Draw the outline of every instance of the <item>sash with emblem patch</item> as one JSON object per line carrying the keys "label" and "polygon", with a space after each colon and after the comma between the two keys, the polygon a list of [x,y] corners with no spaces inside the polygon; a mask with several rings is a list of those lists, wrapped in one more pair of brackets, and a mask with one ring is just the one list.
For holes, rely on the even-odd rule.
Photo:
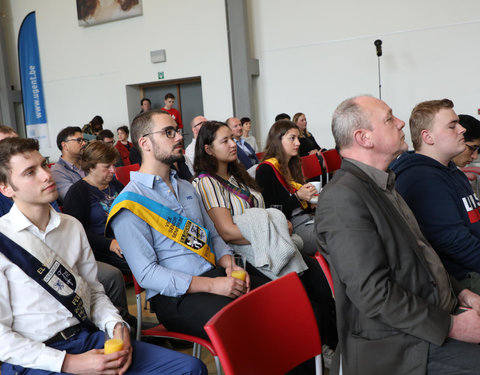
{"label": "sash with emblem patch", "polygon": [[168,238],[199,255],[215,266],[215,256],[211,247],[210,231],[202,226],[179,214],[167,207],[155,201],[136,193],[130,192],[122,192],[115,200],[112,205],[107,221],[107,229],[112,217],[122,209],[127,209],[144,221],[154,229]]}
{"label": "sash with emblem patch", "polygon": [[0,250],[11,262],[15,264],[24,272],[35,281],[72,313],[74,317],[78,319],[83,326],[91,330],[96,330],[95,326],[90,320],[85,310],[84,303],[80,296],[76,291],[78,289],[78,281],[69,267],[62,264],[62,260],[58,257],[53,258],[50,265],[46,265],[25,249],[4,234],[0,232]]}

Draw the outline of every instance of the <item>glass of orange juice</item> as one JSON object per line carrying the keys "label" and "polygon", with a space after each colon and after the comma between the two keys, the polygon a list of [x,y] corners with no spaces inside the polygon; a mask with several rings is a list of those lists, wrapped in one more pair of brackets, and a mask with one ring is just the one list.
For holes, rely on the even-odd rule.
{"label": "glass of orange juice", "polygon": [[241,280],[245,281],[246,276],[246,272],[245,269],[246,263],[244,255],[240,254],[233,254],[232,259],[232,271],[231,276]]}
{"label": "glass of orange juice", "polygon": [[125,323],[118,321],[112,321],[106,323],[105,335],[104,354],[110,354],[119,351],[123,349],[123,337],[125,330]]}

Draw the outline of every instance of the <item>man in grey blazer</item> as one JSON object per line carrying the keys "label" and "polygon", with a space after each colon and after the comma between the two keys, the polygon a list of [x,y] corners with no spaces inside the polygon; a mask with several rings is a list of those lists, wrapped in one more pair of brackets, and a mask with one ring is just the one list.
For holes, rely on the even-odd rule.
{"label": "man in grey blazer", "polygon": [[[319,243],[331,267],[335,290],[339,344],[344,374],[480,374],[480,346],[471,343],[480,344],[480,296],[460,287],[456,281],[448,275],[437,255],[421,232],[413,214],[394,188],[394,174],[387,169],[393,159],[407,149],[402,128],[406,124],[394,116],[390,107],[382,101],[366,95],[343,101],[333,114],[332,131],[337,145],[343,158],[342,167],[322,191],[316,212],[316,227]],[[459,310],[460,305],[468,308]]]}

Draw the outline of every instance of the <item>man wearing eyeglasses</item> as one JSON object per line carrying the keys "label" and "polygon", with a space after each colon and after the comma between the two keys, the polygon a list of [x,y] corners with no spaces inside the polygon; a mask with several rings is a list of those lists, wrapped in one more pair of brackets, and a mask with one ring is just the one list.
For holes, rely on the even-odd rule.
{"label": "man wearing eyeglasses", "polygon": [[245,281],[231,277],[232,270],[237,268],[232,262],[232,250],[218,234],[202,203],[191,184],[179,178],[176,172],[169,166],[183,156],[183,137],[175,122],[169,115],[153,110],[137,116],[133,121],[131,128],[132,141],[142,154],[142,163],[139,172],[131,172],[131,181],[113,203],[107,223],[107,231],[112,228],[131,270],[141,286],[146,289],[146,296],[150,301],[159,321],[169,329],[207,338],[203,327],[210,317],[234,299],[246,293],[250,288],[250,278],[247,274]]}
{"label": "man wearing eyeglasses", "polygon": [[80,166],[80,155],[82,147],[86,144],[86,142],[82,134],[80,127],[66,127],[59,132],[57,136],[57,146],[62,153],[60,159],[51,168],[52,175],[56,183],[57,189],[59,194],[58,199],[59,204],[62,205],[64,197],[73,183],[85,177],[85,173]]}
{"label": "man wearing eyeglasses", "polygon": [[439,255],[448,272],[458,280],[463,286],[477,293],[480,293],[480,205],[467,178],[452,160],[459,155],[469,153],[468,162],[478,152],[478,143],[464,140],[465,128],[453,109],[453,102],[447,99],[420,102],[413,110],[410,119],[410,130],[415,152],[402,155],[391,166],[397,176],[396,187],[414,213],[425,236]]}
{"label": "man wearing eyeglasses", "polygon": [[193,166],[195,155],[195,149],[196,139],[200,130],[202,126],[207,120],[204,116],[197,116],[192,119],[191,124],[193,138],[190,144],[186,147],[185,152],[185,160],[188,167],[193,176],[194,173]]}

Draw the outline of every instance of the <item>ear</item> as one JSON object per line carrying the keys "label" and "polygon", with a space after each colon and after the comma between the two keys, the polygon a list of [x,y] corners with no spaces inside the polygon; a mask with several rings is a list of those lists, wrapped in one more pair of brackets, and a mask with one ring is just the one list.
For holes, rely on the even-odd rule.
{"label": "ear", "polygon": [[367,129],[358,129],[354,131],[353,136],[354,141],[360,146],[366,148],[371,148],[373,147],[373,143],[371,139],[371,133],[372,132]]}
{"label": "ear", "polygon": [[427,144],[428,145],[434,145],[434,139],[430,133],[429,130],[425,129],[423,129],[420,134],[423,142]]}
{"label": "ear", "polygon": [[138,140],[138,144],[140,148],[144,151],[151,151],[152,147],[151,146],[151,140],[147,137],[142,137]]}
{"label": "ear", "polygon": [[0,193],[9,198],[13,198],[14,194],[14,191],[10,184],[6,183],[0,183]]}
{"label": "ear", "polygon": [[208,155],[213,156],[214,156],[214,153],[210,145],[205,145],[204,148],[205,151]]}

